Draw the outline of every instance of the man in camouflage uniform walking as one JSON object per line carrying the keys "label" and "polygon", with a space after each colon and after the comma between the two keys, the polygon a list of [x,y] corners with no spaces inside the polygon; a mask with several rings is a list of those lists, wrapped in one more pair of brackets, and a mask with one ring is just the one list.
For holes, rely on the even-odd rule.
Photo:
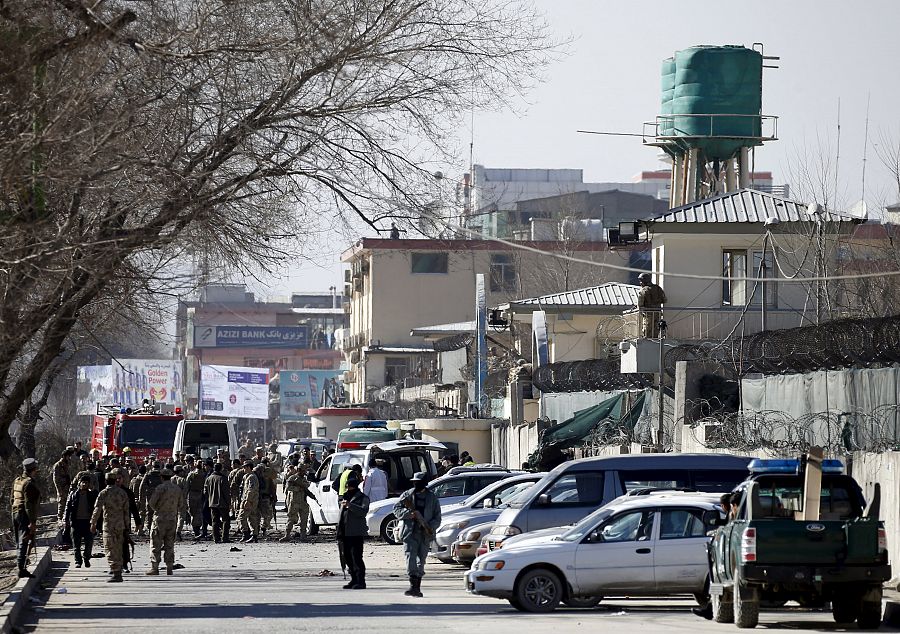
{"label": "man in camouflage uniform walking", "polygon": [[188,474],[185,480],[185,488],[187,495],[188,510],[193,533],[195,539],[200,537],[203,524],[202,508],[203,504],[203,492],[206,475],[202,461],[197,460],[195,463],[195,469]]}
{"label": "man in camouflage uniform walking", "polygon": [[160,473],[161,467],[161,463],[157,460],[152,463],[152,467],[147,473],[142,480],[138,496],[138,507],[143,511],[144,517],[143,527],[152,527],[153,511],[149,505],[149,501],[154,491],[162,483],[162,478]]}
{"label": "man in camouflage uniform walking", "polygon": [[129,500],[127,493],[121,487],[117,486],[120,476],[116,473],[109,473],[106,477],[106,488],[101,491],[97,498],[91,520],[91,532],[96,534],[98,522],[102,519],[103,533],[103,544],[112,575],[108,582],[122,582],[123,552],[125,540],[130,529]]}
{"label": "man in camouflage uniform walking", "polygon": [[62,452],[61,458],[52,466],[52,476],[54,485],[56,489],[58,502],[57,511],[57,519],[62,520],[65,515],[65,508],[71,488],[70,456],[74,453],[67,449]]}
{"label": "man in camouflage uniform walking", "polygon": [[239,459],[232,460],[232,468],[228,475],[228,480],[230,491],[231,512],[234,520],[236,520],[239,512],[241,497],[241,487],[244,475],[244,471],[241,463]]}
{"label": "man in camouflage uniform walking", "polygon": [[17,548],[18,577],[32,577],[26,567],[27,558],[30,544],[35,538],[41,498],[41,492],[37,483],[38,467],[36,460],[32,458],[27,458],[22,462],[23,472],[14,482],[12,492],[12,519]]}
{"label": "man in camouflage uniform walking", "polygon": [[243,534],[242,542],[251,543],[258,541],[259,523],[259,512],[258,508],[260,481],[254,473],[254,466],[252,461],[246,461],[243,466],[244,476],[241,489],[241,499],[238,517]]}
{"label": "man in camouflage uniform walking", "polygon": [[151,567],[145,574],[150,575],[158,575],[161,553],[163,549],[167,575],[172,575],[175,561],[174,546],[178,517],[184,507],[184,496],[181,488],[172,481],[173,471],[164,468],[161,472],[162,483],[154,491],[148,504],[154,510],[154,518],[151,530],[151,554],[150,559]]}
{"label": "man in camouflage uniform walking", "polygon": [[176,534],[177,541],[183,541],[182,533],[185,523],[190,524],[190,517],[188,512],[186,480],[185,473],[186,466],[182,464],[175,464],[174,469],[174,475],[172,480],[181,490],[185,501],[184,508],[179,514],[177,523]]}
{"label": "man in camouflage uniform walking", "polygon": [[305,541],[307,534],[307,528],[309,517],[309,508],[307,497],[315,498],[309,491],[309,487],[304,468],[290,463],[288,469],[288,475],[285,481],[287,521],[285,529],[285,534],[280,541],[287,541],[291,539],[293,527],[298,526],[301,541]]}

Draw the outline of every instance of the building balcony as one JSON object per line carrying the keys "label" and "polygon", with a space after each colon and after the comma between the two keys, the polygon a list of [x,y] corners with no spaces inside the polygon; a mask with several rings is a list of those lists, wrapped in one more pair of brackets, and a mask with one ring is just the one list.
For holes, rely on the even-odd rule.
{"label": "building balcony", "polygon": [[[699,307],[674,307],[666,306],[663,310],[663,316],[667,324],[666,337],[678,341],[719,341],[735,336],[755,334],[762,331],[762,314],[760,305],[752,305],[748,307],[723,307],[719,308]],[[766,311],[766,330],[780,330],[810,324],[809,320],[793,309],[781,309],[768,307]],[[641,338],[641,315],[638,309],[624,311],[624,335],[626,339]]]}

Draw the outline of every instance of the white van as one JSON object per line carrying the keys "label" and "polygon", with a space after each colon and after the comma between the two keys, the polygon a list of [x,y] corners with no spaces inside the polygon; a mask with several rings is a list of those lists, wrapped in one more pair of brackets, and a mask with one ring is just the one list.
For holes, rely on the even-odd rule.
{"label": "white van", "polygon": [[230,458],[235,458],[238,454],[238,448],[237,437],[234,422],[228,419],[202,419],[198,420],[181,420],[176,430],[173,452],[183,451],[188,454],[192,454],[201,459],[215,458],[218,449],[226,449]]}

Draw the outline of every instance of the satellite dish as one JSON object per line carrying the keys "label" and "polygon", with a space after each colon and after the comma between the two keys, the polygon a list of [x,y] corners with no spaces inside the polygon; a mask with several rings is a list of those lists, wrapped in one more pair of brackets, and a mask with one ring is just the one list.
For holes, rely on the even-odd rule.
{"label": "satellite dish", "polygon": [[815,216],[821,214],[822,210],[821,206],[817,203],[813,202],[808,204],[806,209],[806,213],[811,216]]}
{"label": "satellite dish", "polygon": [[868,214],[867,205],[864,200],[860,200],[849,208],[849,215],[855,218],[865,220],[868,218]]}

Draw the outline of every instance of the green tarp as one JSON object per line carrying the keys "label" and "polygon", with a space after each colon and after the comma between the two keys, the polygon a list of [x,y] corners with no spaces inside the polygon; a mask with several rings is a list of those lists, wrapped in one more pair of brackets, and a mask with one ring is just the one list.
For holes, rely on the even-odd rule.
{"label": "green tarp", "polygon": [[572,418],[547,429],[542,438],[542,444],[553,444],[561,449],[578,446],[587,441],[593,430],[605,422],[604,427],[609,427],[610,431],[621,429],[628,432],[632,431],[642,410],[645,395],[642,391],[634,400],[628,412],[622,412],[625,401],[625,394],[620,394],[591,407],[582,410],[576,411]]}

